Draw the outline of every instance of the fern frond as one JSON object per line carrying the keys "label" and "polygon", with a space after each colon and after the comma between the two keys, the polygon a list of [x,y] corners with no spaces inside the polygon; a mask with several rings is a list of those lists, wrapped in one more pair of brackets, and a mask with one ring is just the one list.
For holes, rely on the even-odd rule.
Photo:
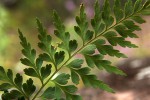
{"label": "fern frond", "polygon": [[[78,45],[79,41],[71,38],[71,34],[65,30],[65,26],[62,22],[56,11],[53,12],[54,24],[56,28],[54,31],[55,36],[61,41],[57,47],[52,45],[53,39],[50,35],[48,35],[41,22],[37,18],[37,22],[39,34],[38,37],[40,41],[37,46],[44,52],[41,54],[37,55],[36,50],[31,47],[30,43],[28,43],[26,38],[23,35],[19,29],[21,44],[23,48],[22,52],[25,57],[20,61],[25,65],[29,66],[29,68],[24,69],[25,74],[29,76],[38,78],[41,82],[41,86],[39,90],[32,96],[36,88],[33,83],[32,78],[28,79],[25,84],[23,82],[23,78],[20,74],[16,74],[16,77],[14,78],[11,70],[7,70],[7,74],[3,68],[4,67],[0,67],[0,80],[6,82],[0,85],[0,90],[5,91],[2,96],[4,99],[19,99],[21,98],[29,100],[31,99],[34,100],[38,97],[44,87],[50,82],[54,85],[47,87],[39,98],[46,100],[51,99],[55,100],[58,99],[63,99],[65,93],[65,100],[82,100],[81,96],[76,94],[77,89],[76,85],[78,85],[81,79],[85,86],[103,89],[103,90],[114,93],[114,90],[97,78],[95,74],[91,72],[91,69],[96,68],[100,70],[106,70],[107,72],[119,75],[127,75],[118,68],[112,65],[111,61],[104,59],[104,56],[107,55],[120,58],[121,57],[126,58],[126,56],[118,50],[114,49],[115,46],[119,46],[132,48],[136,48],[138,46],[125,39],[128,38],[138,38],[138,36],[133,32],[141,30],[138,24],[142,24],[146,22],[140,15],[150,15],[150,1],[148,0],[144,1],[138,0],[134,3],[130,0],[127,0],[123,8],[122,9],[120,0],[114,0],[114,5],[112,10],[110,6],[109,0],[105,0],[105,1],[101,10],[100,7],[98,0],[96,0],[94,8],[95,14],[89,23],[88,21],[84,6],[85,5],[81,4],[80,9],[80,13],[75,19],[78,25],[73,27],[76,33],[82,40],[82,45]],[[70,70],[70,73],[60,73],[60,70],[65,67]],[[74,57],[78,54],[82,55],[81,59]],[[67,82],[71,79],[73,85]],[[16,88],[9,92],[7,91],[12,88]],[[90,23],[93,29],[90,29],[89,24]],[[46,65],[43,65],[43,61],[47,63]],[[54,71],[50,70],[54,67]],[[15,94],[14,98],[11,96]],[[97,53],[94,51],[98,51]]]}

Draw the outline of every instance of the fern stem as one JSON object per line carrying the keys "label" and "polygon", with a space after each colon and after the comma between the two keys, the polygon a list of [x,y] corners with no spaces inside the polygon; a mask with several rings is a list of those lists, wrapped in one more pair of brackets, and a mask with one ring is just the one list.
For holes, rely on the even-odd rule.
{"label": "fern stem", "polygon": [[98,35],[97,36],[93,36],[95,37],[86,43],[83,42],[82,48],[81,46],[76,52],[75,52],[70,56],[69,57],[62,65],[63,66],[59,66],[61,67],[56,70],[55,71],[51,76],[52,77],[48,77],[50,78],[43,84],[39,90],[35,95],[32,100],[36,100],[35,99],[38,95],[48,82],[52,79],[54,75],[66,65],[71,59],[83,49],[85,48],[83,47],[85,47],[89,44],[90,44],[99,38],[104,34],[112,29],[124,21],[131,17],[137,15],[135,14],[139,14],[137,13],[140,12],[142,9],[139,11],[137,12],[130,15],[131,16],[125,17],[117,23],[116,23],[110,27],[109,28],[105,28],[107,29],[105,30]]}

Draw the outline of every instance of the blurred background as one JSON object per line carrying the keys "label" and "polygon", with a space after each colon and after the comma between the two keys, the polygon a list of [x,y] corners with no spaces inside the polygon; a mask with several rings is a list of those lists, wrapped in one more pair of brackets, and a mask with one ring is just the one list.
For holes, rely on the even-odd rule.
{"label": "blurred background", "polygon": [[[0,65],[5,67],[5,69],[11,68],[16,72],[23,73],[22,70],[23,66],[19,61],[22,56],[21,51],[20,41],[18,37],[17,29],[20,28],[24,34],[28,39],[34,48],[40,51],[37,47],[38,40],[37,37],[37,27],[35,17],[39,18],[43,24],[46,29],[47,29],[49,34],[53,34],[53,30],[54,28],[52,22],[52,10],[55,9],[61,17],[64,22],[66,26],[68,31],[73,33],[73,26],[75,25],[75,21],[74,16],[79,13],[79,7],[81,3],[85,4],[87,15],[90,20],[94,15],[93,10],[94,0],[0,0]],[[139,39],[132,39],[131,41],[139,46],[139,48],[135,49],[121,48],[117,47],[121,52],[126,54],[129,58],[125,59],[109,58],[114,64],[118,66],[125,71],[129,75],[126,77],[122,77],[113,75],[103,72],[96,72],[100,79],[103,80],[116,90],[116,94],[111,94],[100,90],[90,89],[84,88],[83,84],[79,85],[79,89],[80,87],[79,93],[81,93],[85,100],[149,100],[150,96],[147,94],[150,94],[150,44],[149,40],[150,36],[150,16],[144,17],[147,23],[141,25],[142,31],[135,32],[139,35]],[[100,0],[100,5],[103,5],[103,0]],[[123,5],[126,0],[122,0]],[[110,0],[112,4],[113,0]]]}

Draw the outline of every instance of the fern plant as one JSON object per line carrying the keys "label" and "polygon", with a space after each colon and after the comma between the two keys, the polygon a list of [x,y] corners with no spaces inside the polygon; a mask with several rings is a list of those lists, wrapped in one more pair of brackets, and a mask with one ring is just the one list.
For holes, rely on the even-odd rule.
{"label": "fern plant", "polygon": [[[19,29],[18,31],[21,42],[20,42],[23,48],[21,53],[25,56],[21,60],[22,64],[29,66],[29,67],[24,69],[25,74],[31,77],[24,82],[22,77],[18,72],[15,76],[11,69],[6,70],[2,67],[0,67],[0,80],[2,83],[0,86],[0,90],[5,92],[1,96],[3,100],[34,100],[39,98],[41,100],[46,100],[50,99],[57,100],[82,100],[82,97],[76,93],[77,89],[76,85],[77,86],[81,80],[86,87],[91,87],[103,89],[103,90],[114,93],[114,90],[106,84],[97,78],[97,77],[94,73],[90,72],[92,69],[97,68],[100,70],[105,70],[110,73],[121,75],[127,75],[116,67],[111,64],[111,61],[104,59],[104,56],[107,55],[116,57],[120,58],[121,57],[126,58],[126,56],[118,50],[114,49],[114,46],[121,45],[119,46],[124,47],[134,48],[138,47],[125,39],[129,37],[132,38],[138,38],[138,36],[132,32],[142,30],[136,23],[141,24],[146,22],[142,19],[141,15],[150,15],[150,1],[137,0],[133,4],[132,0],[127,0],[123,8],[120,1],[121,0],[115,0],[114,3],[113,10],[111,10],[109,0],[105,0],[105,1],[101,10],[97,0],[94,7],[95,15],[93,19],[92,18],[89,24],[83,3],[80,8],[80,15],[75,17],[78,26],[74,26],[74,30],[81,39],[75,39],[71,38],[71,34],[65,30],[65,27],[55,10],[53,13],[54,24],[56,28],[54,31],[55,36],[60,39],[61,42],[57,44],[57,46],[52,45],[53,39],[50,35],[49,36],[41,23],[37,18],[38,31],[39,31],[38,37],[39,41],[38,46],[44,53],[38,55],[35,49],[32,48],[31,45],[23,35]],[[40,88],[37,88],[34,84],[35,82],[32,77],[34,77],[40,80],[41,84]],[[59,71],[65,67],[71,71],[67,74]],[[76,55],[81,54],[83,58],[77,58]],[[50,86],[46,86],[49,82],[54,85]],[[81,45],[78,45],[80,40],[82,40]],[[67,82],[71,80],[72,84]],[[42,64],[46,61],[46,65]],[[92,27],[90,29],[90,23]],[[54,71],[51,69],[54,68]]]}

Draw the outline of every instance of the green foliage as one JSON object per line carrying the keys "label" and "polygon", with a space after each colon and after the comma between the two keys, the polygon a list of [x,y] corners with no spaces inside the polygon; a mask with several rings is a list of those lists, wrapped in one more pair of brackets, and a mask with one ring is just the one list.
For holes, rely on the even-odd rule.
{"label": "green foliage", "polygon": [[[41,23],[37,18],[37,22],[39,34],[38,36],[39,40],[38,47],[44,52],[38,55],[35,49],[32,48],[31,45],[23,35],[19,29],[18,31],[21,42],[20,42],[23,48],[21,53],[25,56],[21,60],[22,64],[29,66],[23,70],[25,74],[31,77],[24,83],[23,78],[18,72],[14,78],[13,73],[10,69],[6,72],[3,67],[0,67],[0,81],[4,81],[0,86],[0,90],[5,92],[2,95],[3,100],[17,99],[18,100],[34,100],[39,97],[40,99],[45,100],[51,99],[56,100],[82,100],[82,96],[76,95],[77,88],[76,86],[82,81],[85,86],[90,87],[103,89],[103,90],[114,93],[114,90],[106,84],[97,78],[95,74],[90,71],[95,68],[101,70],[105,70],[109,73],[120,75],[127,75],[118,68],[112,65],[111,61],[104,59],[104,55],[121,58],[121,57],[126,58],[126,56],[118,50],[114,49],[114,47],[119,45],[123,47],[135,48],[138,46],[125,39],[129,37],[131,38],[135,38],[139,37],[133,32],[141,30],[138,24],[146,23],[144,19],[142,19],[141,15],[149,15],[150,9],[150,1],[148,0],[142,3],[142,0],[137,0],[134,4],[131,0],[127,0],[123,8],[122,9],[120,0],[115,0],[114,3],[113,9],[110,8],[109,0],[105,0],[103,7],[100,9],[99,1],[96,1],[94,8],[95,13],[94,18],[91,19],[91,25],[93,29],[89,28],[89,24],[83,3],[80,8],[80,14],[75,18],[77,25],[73,27],[77,35],[81,38],[76,40],[71,38],[71,34],[65,30],[65,26],[62,22],[55,10],[53,13],[54,24],[56,28],[54,31],[55,36],[62,41],[56,46],[52,45],[53,39],[50,34],[49,36]],[[35,77],[41,81],[41,87],[35,93],[36,87],[32,77]],[[65,67],[71,71],[68,73],[60,73],[60,70]],[[49,82],[53,83],[53,86],[48,86],[44,91],[44,88]],[[78,54],[82,55],[81,59],[76,57],[77,53]],[[77,45],[81,39],[82,40],[81,45]],[[42,95],[39,95],[43,89]]]}

